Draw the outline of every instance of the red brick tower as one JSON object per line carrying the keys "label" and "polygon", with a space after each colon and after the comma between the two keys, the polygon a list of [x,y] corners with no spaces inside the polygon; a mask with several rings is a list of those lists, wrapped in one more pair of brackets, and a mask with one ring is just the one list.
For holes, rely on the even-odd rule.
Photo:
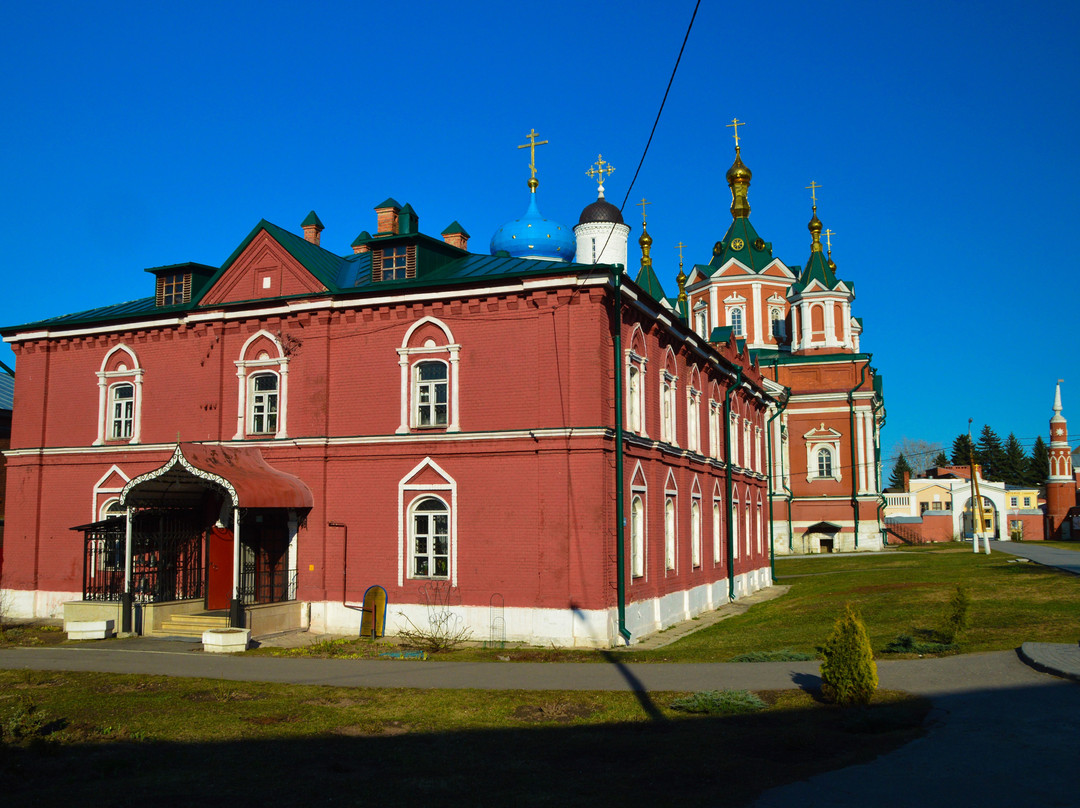
{"label": "red brick tower", "polygon": [[1056,390],[1053,409],[1054,414],[1050,420],[1049,468],[1046,489],[1048,526],[1047,524],[1047,539],[1064,539],[1073,538],[1069,523],[1063,525],[1070,509],[1077,504],[1076,485],[1074,481],[1066,420],[1062,415],[1062,409],[1059,380]]}

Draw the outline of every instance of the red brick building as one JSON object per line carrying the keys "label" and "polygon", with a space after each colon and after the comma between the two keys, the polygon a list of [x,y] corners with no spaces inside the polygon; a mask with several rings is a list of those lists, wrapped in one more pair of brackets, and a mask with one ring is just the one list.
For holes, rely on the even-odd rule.
{"label": "red brick building", "polygon": [[[327,632],[357,632],[365,593],[377,585],[387,592],[387,634],[410,622],[426,627],[434,609],[471,630],[474,638],[601,646],[640,637],[770,583],[764,435],[769,399],[758,364],[734,341],[712,345],[612,266],[467,251],[468,234],[455,221],[439,240],[420,233],[416,212],[389,199],[377,208],[377,233],[359,236],[347,256],[320,247],[322,225],[313,212],[303,223],[303,238],[262,220],[219,268],[190,263],[153,268],[141,300],[0,330],[17,355],[5,543],[0,585],[16,615],[57,616],[65,603],[133,604],[133,629],[150,630],[150,607],[189,611],[228,609],[234,621],[265,630],[304,626]],[[626,430],[619,456],[617,393],[624,393]],[[625,527],[620,530],[616,494],[621,493]]]}

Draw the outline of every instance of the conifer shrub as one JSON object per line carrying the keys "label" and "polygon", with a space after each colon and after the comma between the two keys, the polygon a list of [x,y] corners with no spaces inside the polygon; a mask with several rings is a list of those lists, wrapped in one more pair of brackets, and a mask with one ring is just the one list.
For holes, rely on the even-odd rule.
{"label": "conifer shrub", "polygon": [[830,636],[823,648],[820,669],[822,681],[822,694],[829,700],[841,705],[868,704],[878,684],[877,671],[870,642],[863,622],[851,604],[847,604],[842,615],[838,619]]}
{"label": "conifer shrub", "polygon": [[957,584],[956,588],[947,605],[941,634],[945,642],[950,644],[954,643],[957,637],[966,630],[970,623],[969,611],[970,607],[970,598],[965,587],[961,584]]}
{"label": "conifer shrub", "polygon": [[756,712],[767,708],[766,703],[752,692],[741,690],[720,690],[699,692],[674,700],[670,705],[672,709],[691,713],[713,715],[736,715]]}

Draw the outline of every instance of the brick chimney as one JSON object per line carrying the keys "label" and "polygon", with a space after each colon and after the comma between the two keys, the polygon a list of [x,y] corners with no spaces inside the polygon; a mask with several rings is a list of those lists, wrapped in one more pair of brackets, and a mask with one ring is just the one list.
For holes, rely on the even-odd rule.
{"label": "brick chimney", "polygon": [[316,245],[320,245],[320,234],[325,229],[323,225],[313,209],[302,222],[302,226],[305,240]]}
{"label": "brick chimney", "polygon": [[464,228],[455,220],[447,228],[443,230],[441,234],[445,243],[463,250],[467,250],[467,244],[470,236]]}
{"label": "brick chimney", "polygon": [[910,481],[911,473],[908,471],[903,471],[903,489],[905,493],[910,493]]}
{"label": "brick chimney", "polygon": [[377,216],[377,235],[399,234],[399,214],[401,210],[401,205],[392,198],[389,198],[375,208]]}
{"label": "brick chimney", "polygon": [[351,245],[354,253],[355,254],[368,252],[370,248],[368,243],[372,237],[367,231],[362,231]]}

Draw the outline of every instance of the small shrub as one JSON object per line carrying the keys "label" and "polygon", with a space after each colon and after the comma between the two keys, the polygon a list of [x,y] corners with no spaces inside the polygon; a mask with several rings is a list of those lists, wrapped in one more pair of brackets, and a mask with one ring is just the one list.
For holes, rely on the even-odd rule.
{"label": "small shrub", "polygon": [[918,639],[909,634],[901,634],[887,644],[883,650],[887,653],[936,654],[953,652],[957,650],[957,646],[952,643],[948,643]]}
{"label": "small shrub", "polygon": [[783,649],[775,651],[756,651],[738,655],[732,658],[729,662],[749,662],[753,663],[766,662],[807,661],[816,659],[816,656],[808,653],[795,651],[790,649]]}
{"label": "small shrub", "polygon": [[13,711],[0,725],[0,740],[9,744],[33,744],[46,738],[50,733],[50,724],[47,714],[39,710],[35,704],[29,700],[24,698],[17,702]]}
{"label": "small shrub", "polygon": [[947,605],[943,627],[941,631],[942,636],[947,643],[954,643],[957,637],[968,628],[970,621],[969,613],[970,605],[970,598],[963,584],[958,584],[953,595]]}
{"label": "small shrub", "polygon": [[766,708],[766,703],[753,693],[743,690],[720,690],[699,692],[675,700],[669,705],[672,709],[690,713],[714,715],[733,715],[757,712]]}
{"label": "small shrub", "polygon": [[822,662],[820,668],[823,696],[840,705],[860,704],[865,705],[869,702],[879,683],[872,650],[865,626],[852,606],[847,604],[841,617],[837,620],[832,633],[822,650]]}

